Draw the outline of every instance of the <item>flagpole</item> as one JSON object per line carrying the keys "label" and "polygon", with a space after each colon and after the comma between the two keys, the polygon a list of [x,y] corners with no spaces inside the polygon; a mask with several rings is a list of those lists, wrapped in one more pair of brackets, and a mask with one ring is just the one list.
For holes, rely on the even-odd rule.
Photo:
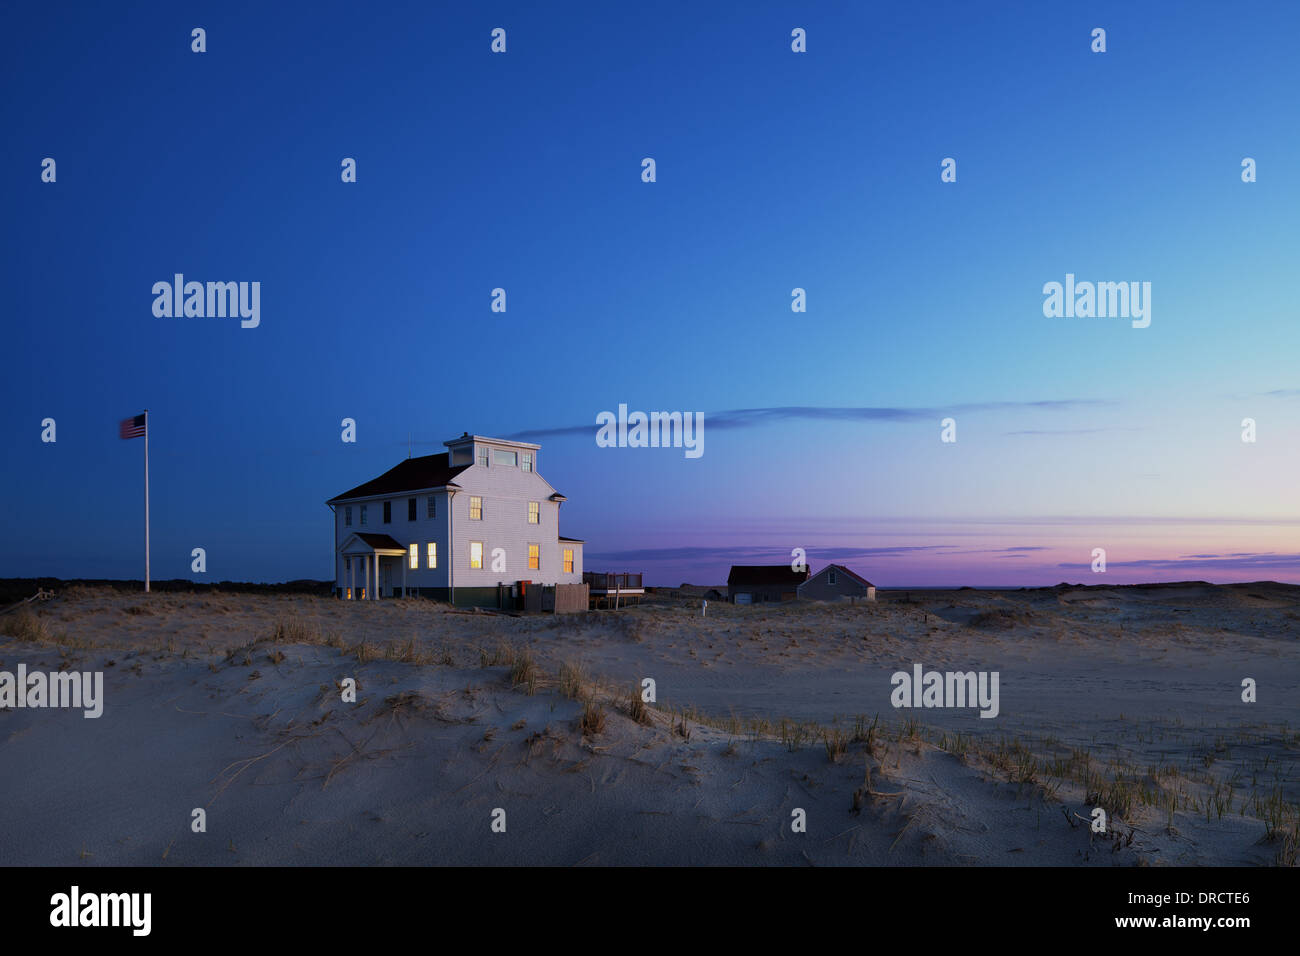
{"label": "flagpole", "polygon": [[144,473],[145,481],[145,532],[146,554],[145,583],[144,589],[146,593],[150,592],[150,541],[149,518],[149,478],[148,455],[149,436],[148,409],[145,409],[144,414],[145,419],[144,442],[145,469]]}

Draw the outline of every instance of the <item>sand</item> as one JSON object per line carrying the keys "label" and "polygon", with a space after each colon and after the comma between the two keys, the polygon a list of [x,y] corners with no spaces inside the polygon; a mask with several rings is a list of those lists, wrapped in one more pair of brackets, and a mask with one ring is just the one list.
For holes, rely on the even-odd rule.
{"label": "sand", "polygon": [[[104,714],[92,721],[76,710],[0,709],[0,865],[462,864],[467,865],[1263,865],[1295,862],[1300,742],[1300,587],[1272,584],[891,593],[877,603],[740,607],[665,596],[620,611],[519,617],[459,610],[421,600],[356,603],[287,595],[119,593],[105,588],[67,588],[24,622],[0,618],[0,669],[103,671]],[[983,720],[974,709],[894,709],[890,675],[918,663],[927,669],[999,672],[1000,714]],[[636,720],[630,698],[646,677],[654,680],[657,700]],[[1242,703],[1241,681],[1257,680],[1257,703]],[[1107,833],[1089,826],[1098,805],[1107,811]],[[206,813],[206,833],[192,830],[195,808]],[[342,699],[347,678],[357,681],[356,702]],[[504,811],[504,832],[493,832],[494,811]]]}

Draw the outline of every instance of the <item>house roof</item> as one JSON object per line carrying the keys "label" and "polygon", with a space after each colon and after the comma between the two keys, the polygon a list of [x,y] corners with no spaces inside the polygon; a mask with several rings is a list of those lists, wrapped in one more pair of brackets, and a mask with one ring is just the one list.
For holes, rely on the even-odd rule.
{"label": "house roof", "polygon": [[829,564],[811,577],[811,580],[821,576],[827,571],[833,568],[858,582],[866,587],[874,587],[874,585],[844,565],[836,564]]}
{"label": "house roof", "polygon": [[787,563],[783,565],[755,566],[732,566],[727,581],[729,586],[797,586],[807,579],[808,575],[807,571],[799,572],[793,570]]}
{"label": "house roof", "polygon": [[448,453],[437,454],[407,459],[375,478],[330,499],[327,504],[352,499],[407,492],[452,485],[455,477],[471,466],[467,465],[450,466]]}
{"label": "house roof", "polygon": [[559,540],[580,543],[585,543],[585,539],[580,539],[563,536],[558,536]]}
{"label": "house roof", "polygon": [[371,547],[378,550],[392,550],[405,551],[406,547],[387,534],[366,532],[356,532],[355,536]]}

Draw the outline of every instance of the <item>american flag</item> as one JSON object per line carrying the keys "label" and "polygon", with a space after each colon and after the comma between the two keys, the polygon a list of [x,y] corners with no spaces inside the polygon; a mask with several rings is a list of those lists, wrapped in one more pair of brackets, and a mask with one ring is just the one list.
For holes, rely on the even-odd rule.
{"label": "american flag", "polygon": [[120,422],[119,429],[119,437],[122,439],[128,439],[145,436],[146,434],[146,417],[143,413],[133,417],[124,419]]}

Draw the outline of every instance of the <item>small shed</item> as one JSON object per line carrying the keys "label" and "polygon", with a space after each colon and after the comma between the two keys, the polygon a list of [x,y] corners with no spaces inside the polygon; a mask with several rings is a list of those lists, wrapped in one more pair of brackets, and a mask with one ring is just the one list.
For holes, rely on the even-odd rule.
{"label": "small shed", "polygon": [[798,587],[798,595],[800,599],[829,601],[849,599],[864,599],[868,601],[876,601],[876,588],[867,580],[843,565],[829,564]]}
{"label": "small shed", "polygon": [[737,604],[769,603],[791,601],[797,599],[799,586],[808,579],[808,570],[795,571],[788,565],[768,566],[732,566],[728,578],[728,599]]}

